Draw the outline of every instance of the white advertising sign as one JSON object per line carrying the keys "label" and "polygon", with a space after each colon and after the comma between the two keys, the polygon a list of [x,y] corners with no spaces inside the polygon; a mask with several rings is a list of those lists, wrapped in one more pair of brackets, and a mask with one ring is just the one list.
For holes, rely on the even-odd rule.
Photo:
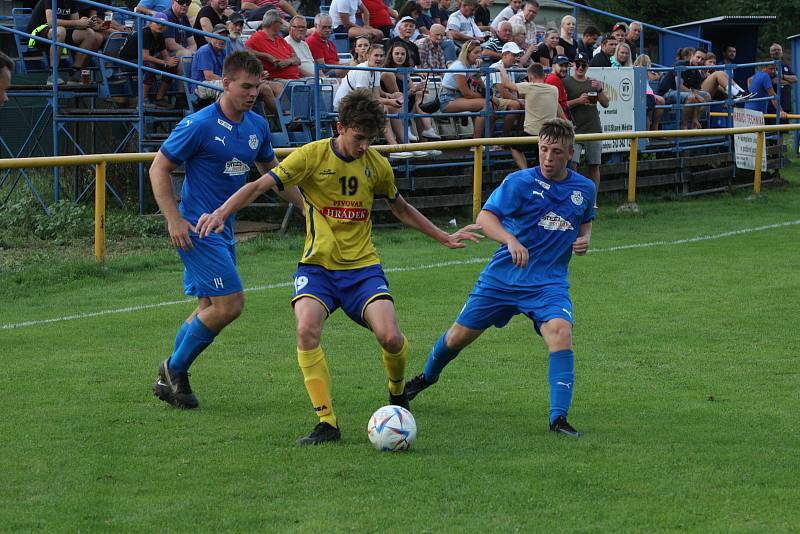
{"label": "white advertising sign", "polygon": [[[602,81],[604,85],[603,91],[608,95],[609,105],[606,109],[598,105],[603,133],[610,133],[631,132],[635,130],[634,102],[635,93],[634,72],[634,67],[610,68],[601,68],[593,67],[588,70],[588,77]],[[618,152],[629,152],[631,139],[603,140],[603,153]]]}
{"label": "white advertising sign", "polygon": [[[734,135],[735,164],[737,168],[754,170],[757,144],[757,133],[748,133]],[[733,115],[733,127],[763,126],[765,124],[762,112],[743,108],[734,108]],[[767,166],[766,145],[762,153],[762,169],[765,170]]]}

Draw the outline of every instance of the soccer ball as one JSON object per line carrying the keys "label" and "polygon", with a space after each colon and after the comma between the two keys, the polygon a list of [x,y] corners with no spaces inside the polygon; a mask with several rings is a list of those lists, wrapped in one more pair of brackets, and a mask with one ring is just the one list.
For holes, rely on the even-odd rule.
{"label": "soccer ball", "polygon": [[410,448],[416,437],[416,423],[411,412],[399,406],[393,405],[388,405],[380,408],[371,416],[368,426],[368,437],[375,448],[381,451],[402,451]]}

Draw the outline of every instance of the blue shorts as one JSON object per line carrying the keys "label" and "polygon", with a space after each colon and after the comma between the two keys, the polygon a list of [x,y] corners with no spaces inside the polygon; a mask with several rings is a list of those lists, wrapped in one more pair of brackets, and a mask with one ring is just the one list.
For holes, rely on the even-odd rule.
{"label": "blue shorts", "polygon": [[186,295],[202,297],[224,296],[242,291],[243,287],[236,268],[236,259],[235,246],[215,236],[211,236],[201,239],[196,235],[190,234],[194,247],[187,252],[179,248],[178,252],[184,264],[184,291]]}
{"label": "blue shorts", "polygon": [[569,295],[568,287],[563,285],[549,285],[525,291],[505,291],[490,287],[478,281],[456,320],[459,325],[476,330],[484,330],[490,326],[502,328],[517,314],[524,314],[533,321],[536,332],[541,335],[540,324],[559,317],[572,323],[572,305]]}
{"label": "blue shorts", "polygon": [[344,270],[329,270],[321,266],[308,264],[300,264],[294,276],[294,294],[291,301],[293,305],[298,299],[305,297],[311,297],[323,304],[329,316],[340,306],[352,320],[365,327],[369,328],[364,319],[364,313],[367,305],[376,300],[383,299],[393,300],[383,271],[380,265],[374,265],[356,269]]}

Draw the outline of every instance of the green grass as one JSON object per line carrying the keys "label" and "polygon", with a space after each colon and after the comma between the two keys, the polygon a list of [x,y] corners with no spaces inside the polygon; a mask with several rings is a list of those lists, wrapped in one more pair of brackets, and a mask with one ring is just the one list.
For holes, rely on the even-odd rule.
{"label": "green grass", "polygon": [[[412,451],[400,455],[373,451],[365,435],[369,414],[386,401],[384,374],[375,340],[338,311],[327,324],[323,339],[334,378],[335,407],[343,429],[342,444],[306,449],[293,444],[316,423],[297,368],[288,286],[248,292],[246,311],[195,364],[192,382],[203,406],[198,412],[178,412],[155,400],[150,390],[158,362],[169,353],[175,330],[192,305],[184,303],[0,331],[0,406],[0,529],[10,531],[274,531],[278,532],[477,531],[792,531],[800,524],[798,426],[797,304],[800,300],[797,246],[800,224],[699,242],[603,252],[611,247],[708,235],[800,219],[800,188],[796,179],[751,201],[742,193],[673,202],[647,202],[638,216],[602,210],[594,228],[591,254],[572,260],[571,279],[576,318],[576,395],[570,419],[586,435],[577,442],[547,433],[546,351],[527,321],[517,317],[506,329],[489,331],[445,370],[441,382],[418,397],[413,406],[420,433]],[[28,270],[0,273],[0,326],[181,299],[180,263],[172,252],[113,258],[101,269],[84,260],[67,259]],[[483,263],[388,273],[402,326],[413,347],[409,373],[418,372],[432,343],[456,316]],[[301,248],[301,236],[264,237],[240,246],[241,275],[248,287],[289,282]],[[489,257],[493,243],[450,252],[414,232],[380,229],[375,238],[386,269]]]}

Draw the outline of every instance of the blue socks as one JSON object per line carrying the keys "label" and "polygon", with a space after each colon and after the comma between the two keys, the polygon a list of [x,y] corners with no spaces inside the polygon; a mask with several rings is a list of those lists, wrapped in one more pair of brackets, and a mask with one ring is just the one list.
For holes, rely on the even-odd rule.
{"label": "blue socks", "polygon": [[[182,373],[187,372],[192,363],[203,350],[211,344],[216,336],[216,333],[208,329],[201,321],[197,315],[192,322],[186,326],[186,330],[180,343],[174,351],[170,359],[168,365],[171,372]],[[180,329],[178,335],[182,335]],[[178,340],[176,336],[176,344]]]}
{"label": "blue socks", "polygon": [[183,340],[188,329],[191,324],[183,321],[176,335],[175,341],[174,343],[173,352],[177,351],[178,348]]}
{"label": "blue socks", "polygon": [[425,379],[431,383],[438,381],[440,374],[444,367],[458,355],[460,351],[448,348],[445,341],[446,333],[438,339],[428,357],[423,373]]}
{"label": "blue socks", "polygon": [[548,378],[550,389],[550,423],[552,424],[555,419],[561,415],[566,416],[572,401],[574,382],[574,352],[571,350],[562,350],[555,352],[551,352],[549,356],[549,361]]}

